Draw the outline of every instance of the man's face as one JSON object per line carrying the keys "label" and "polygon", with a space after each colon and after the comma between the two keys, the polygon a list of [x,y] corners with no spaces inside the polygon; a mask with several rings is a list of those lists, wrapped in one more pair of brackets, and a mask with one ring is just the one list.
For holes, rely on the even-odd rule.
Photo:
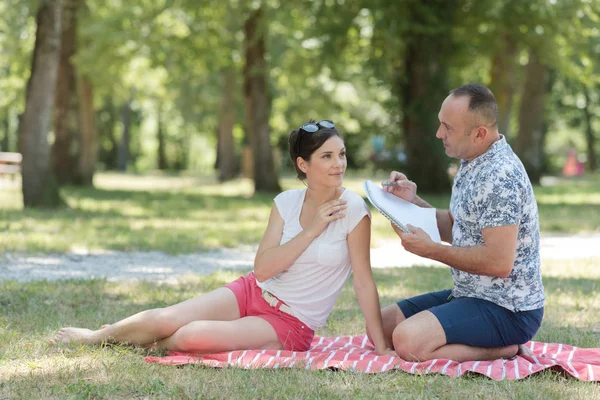
{"label": "man's face", "polygon": [[450,94],[444,101],[439,112],[438,117],[440,125],[436,133],[436,137],[442,140],[447,155],[453,158],[470,160],[475,153],[476,155],[475,139],[474,135],[469,133],[472,129],[468,111],[469,99],[467,96],[455,97]]}

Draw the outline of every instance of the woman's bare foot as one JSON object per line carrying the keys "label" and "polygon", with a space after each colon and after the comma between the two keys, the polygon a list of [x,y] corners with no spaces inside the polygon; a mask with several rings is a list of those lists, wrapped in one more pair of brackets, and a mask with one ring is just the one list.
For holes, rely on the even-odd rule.
{"label": "woman's bare foot", "polygon": [[155,341],[155,342],[142,346],[147,350],[151,352],[153,351],[162,350],[160,346],[158,341]]}
{"label": "woman's bare foot", "polygon": [[95,331],[89,329],[68,327],[66,328],[61,328],[57,333],[54,338],[49,341],[50,345],[75,343],[88,344],[97,344],[101,343],[97,336]]}

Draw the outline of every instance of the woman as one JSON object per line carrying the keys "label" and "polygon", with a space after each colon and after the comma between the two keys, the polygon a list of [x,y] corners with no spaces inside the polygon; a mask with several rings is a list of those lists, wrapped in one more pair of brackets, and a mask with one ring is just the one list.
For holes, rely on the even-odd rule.
{"label": "woman", "polygon": [[247,349],[279,349],[299,351],[308,350],[316,329],[323,326],[350,273],[354,272],[354,288],[377,353],[396,354],[387,347],[383,331],[378,295],[370,264],[370,214],[362,198],[341,186],[347,163],[344,144],[332,121],[325,120],[318,122],[310,121],[289,135],[289,150],[299,179],[304,181],[307,188],[283,192],[275,197],[268,224],[255,258],[254,271],[223,287],[170,307],[144,311],[95,331],[78,328],[61,328],[51,344],[73,342],[91,344],[114,342],[144,345],[152,348],[201,353],[208,353]]}

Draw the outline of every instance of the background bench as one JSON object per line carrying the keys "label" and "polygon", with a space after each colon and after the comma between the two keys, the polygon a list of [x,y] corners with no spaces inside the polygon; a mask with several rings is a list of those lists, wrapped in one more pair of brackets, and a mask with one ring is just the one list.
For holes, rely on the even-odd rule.
{"label": "background bench", "polygon": [[21,173],[21,168],[22,156],[20,153],[4,152],[0,152],[0,175],[15,175]]}

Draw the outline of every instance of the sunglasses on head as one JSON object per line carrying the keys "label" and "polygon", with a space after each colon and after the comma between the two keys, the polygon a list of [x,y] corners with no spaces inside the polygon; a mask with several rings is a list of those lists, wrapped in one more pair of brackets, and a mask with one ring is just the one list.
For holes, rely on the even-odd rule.
{"label": "sunglasses on head", "polygon": [[320,128],[324,128],[331,129],[335,127],[335,125],[333,121],[329,120],[322,120],[318,122],[311,122],[303,124],[299,129],[309,133],[313,133],[317,132]]}
{"label": "sunglasses on head", "polygon": [[317,132],[322,128],[331,129],[335,127],[334,121],[329,120],[322,120],[318,122],[309,122],[302,125],[299,130],[297,137],[297,145],[298,157],[300,152],[302,137],[302,132],[313,133]]}

